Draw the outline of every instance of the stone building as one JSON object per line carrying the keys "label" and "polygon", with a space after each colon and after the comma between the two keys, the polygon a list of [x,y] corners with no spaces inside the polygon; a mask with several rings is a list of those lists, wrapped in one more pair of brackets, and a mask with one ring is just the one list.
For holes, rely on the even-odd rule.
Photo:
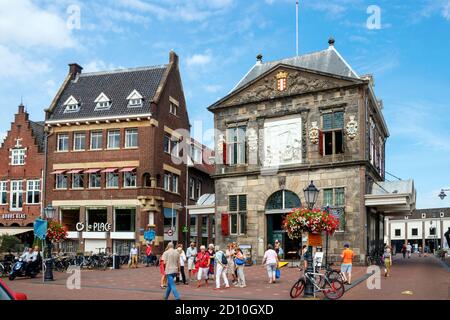
{"label": "stone building", "polygon": [[33,221],[41,215],[42,201],[42,184],[44,164],[44,123],[31,121],[23,105],[20,105],[9,130],[0,148],[0,234],[18,235],[25,242],[31,245],[33,241]]}
{"label": "stone building", "polygon": [[[133,243],[144,245],[144,232],[150,227],[155,228],[156,234],[154,241],[156,253],[161,252],[168,241],[183,241],[187,229],[185,211],[188,170],[186,158],[190,152],[189,135],[190,126],[179,69],[178,57],[174,52],[170,52],[169,64],[131,69],[89,73],[82,73],[82,67],[71,63],[68,75],[46,113],[46,128],[49,134],[48,142],[47,191],[46,203],[54,207],[61,222],[68,228],[70,240],[63,242],[64,250],[95,252],[108,248],[118,254],[128,254],[130,247]],[[197,174],[196,182],[210,177]],[[205,193],[209,182],[203,181]]]}
{"label": "stone building", "polygon": [[[234,241],[251,247],[253,259],[261,258],[267,244],[280,239],[287,254],[298,250],[300,243],[289,239],[281,226],[283,215],[293,208],[304,205],[303,190],[312,180],[321,193],[315,206],[322,207],[329,206],[334,214],[340,218],[340,228],[330,240],[330,253],[336,255],[341,252],[344,242],[349,242],[354,249],[357,259],[362,260],[366,253],[383,244],[384,215],[412,210],[415,200],[415,192],[405,195],[404,203],[391,203],[391,207],[386,207],[383,200],[391,195],[373,194],[373,184],[384,181],[385,167],[385,144],[389,134],[382,112],[382,102],[375,97],[373,77],[369,76],[359,76],[342,57],[334,47],[334,40],[330,39],[328,48],[322,51],[271,62],[263,62],[260,54],[256,63],[228,94],[208,108],[214,115],[215,129],[222,133],[216,136],[216,170],[215,175],[216,209],[216,241],[221,245]],[[373,202],[368,206],[366,197]]]}

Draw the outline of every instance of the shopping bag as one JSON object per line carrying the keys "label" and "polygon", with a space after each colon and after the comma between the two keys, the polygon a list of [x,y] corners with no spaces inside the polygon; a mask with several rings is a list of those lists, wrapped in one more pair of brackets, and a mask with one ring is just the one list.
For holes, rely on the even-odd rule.
{"label": "shopping bag", "polygon": [[281,274],[280,270],[278,269],[276,269],[276,279],[279,279]]}

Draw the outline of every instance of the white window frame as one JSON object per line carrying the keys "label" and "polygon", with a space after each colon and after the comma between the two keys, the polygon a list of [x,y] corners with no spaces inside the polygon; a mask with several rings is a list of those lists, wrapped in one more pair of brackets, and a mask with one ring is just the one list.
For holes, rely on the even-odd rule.
{"label": "white window frame", "polygon": [[[23,196],[24,191],[23,188],[23,180],[12,180],[10,183],[11,190],[10,193],[10,210],[13,211],[21,211],[23,208],[24,201]],[[21,205],[20,207],[18,206],[14,207],[14,199],[16,203],[16,204],[20,204],[21,201]]]}
{"label": "white window frame", "polygon": [[169,109],[169,113],[173,115],[178,116],[178,108],[179,108],[175,103],[171,102],[170,101]]}
{"label": "white window frame", "polygon": [[[103,148],[103,132],[101,131],[92,131],[90,134],[90,150],[102,150]],[[94,136],[98,145],[99,136],[100,138],[100,146],[99,148],[97,147],[94,148],[93,145],[93,140]]]}
{"label": "white window frame", "polygon": [[[72,189],[77,190],[83,190],[85,187],[85,177],[83,173],[76,173],[72,174]],[[75,181],[76,181],[75,177],[78,176],[82,179],[81,180],[83,185],[82,187],[78,186],[75,186]]]}
{"label": "white window frame", "polygon": [[[124,172],[123,175],[123,187],[126,188],[136,188],[137,186],[137,175],[135,171],[130,171],[132,172]],[[128,183],[130,180],[131,184]]]}
{"label": "white window frame", "polygon": [[96,103],[96,106],[94,110],[95,111],[107,110],[110,109],[112,104],[109,98],[102,92],[96,99],[94,102]]}
{"label": "white window frame", "polygon": [[196,189],[196,193],[197,199],[201,197],[202,193],[202,182],[201,180],[197,180]]}
{"label": "white window frame", "polygon": [[[118,189],[119,187],[119,173],[115,172],[108,172],[110,173],[106,173],[106,188],[113,189]],[[113,184],[111,182],[118,182]]]}
{"label": "white window frame", "polygon": [[191,177],[189,179],[189,198],[193,200],[195,199],[195,179]]}
{"label": "white window frame", "polygon": [[[8,196],[7,181],[0,181],[0,205],[6,205],[8,202]],[[5,199],[5,201],[2,200]]]}
{"label": "white window frame", "polygon": [[[89,176],[89,189],[100,189],[101,187],[101,173],[97,172],[98,173],[90,173]],[[93,186],[93,182],[97,181],[96,178],[100,178],[98,180],[98,187],[97,185]]]}
{"label": "white window frame", "polygon": [[179,189],[179,175],[175,174],[172,174],[172,190],[170,190],[174,193],[178,193]]}
{"label": "white window frame", "polygon": [[[112,129],[114,130],[108,130],[107,137],[107,149],[110,150],[115,150],[120,149],[121,139],[121,134],[120,130],[116,129]],[[112,138],[114,138],[114,140],[114,142],[116,137],[118,137],[118,146],[111,147],[111,146],[110,142],[113,141]]]}
{"label": "white window frame", "polygon": [[[73,151],[85,151],[86,147],[86,133],[84,132],[75,132],[73,136]],[[83,146],[82,147],[81,142],[84,140]]]}
{"label": "white window frame", "polygon": [[[247,136],[246,138],[247,130],[247,125],[239,125],[237,126],[232,126],[227,128],[226,133],[226,143],[227,151],[226,149],[227,159],[227,164],[231,166],[242,165],[246,165],[248,160],[247,157]],[[236,150],[236,160],[235,162],[234,155],[235,148]],[[236,140],[232,140],[232,136],[237,138]],[[233,132],[233,135],[230,133]]]}
{"label": "white window frame", "polygon": [[132,91],[132,92],[127,98],[128,102],[128,106],[129,108],[133,108],[142,107],[143,105],[143,97],[136,89]]}
{"label": "white window frame", "polygon": [[[28,180],[26,181],[27,185],[26,200],[26,204],[40,204],[41,202],[41,181],[39,180]],[[36,199],[34,199],[37,193],[39,197],[39,201],[37,202],[33,201]],[[29,197],[29,193],[33,194],[32,195],[32,202],[30,202],[28,201]]]}
{"label": "white window frame", "polygon": [[[69,150],[69,134],[67,133],[60,133],[62,134],[58,134],[57,139],[57,151],[60,152],[68,152]],[[63,146],[65,146],[65,148],[61,149],[61,141],[63,141]]]}
{"label": "white window frame", "polygon": [[20,148],[22,149],[11,149],[11,165],[14,166],[21,166],[25,165],[26,149],[24,148]]}
{"label": "white window frame", "polygon": [[[246,223],[247,223],[248,217],[247,218],[248,210],[248,203],[246,210],[240,210],[239,203],[239,199],[242,195],[246,197],[246,204],[248,200],[247,194],[231,194],[229,195],[228,196],[228,209],[230,209],[230,200],[232,196],[236,196],[237,197],[236,202],[237,200],[237,211],[229,211],[229,227],[230,235],[243,235],[246,233],[242,231],[246,229],[245,226],[242,226],[242,220],[241,216],[244,215]],[[236,226],[237,228],[236,233],[232,233],[232,216],[236,216],[237,221]]]}
{"label": "white window frame", "polygon": [[164,174],[163,187],[165,191],[171,191],[171,173],[169,172],[165,172]]}
{"label": "white window frame", "polygon": [[[129,148],[127,149],[134,148],[138,148],[138,129],[136,128],[125,129],[125,148]],[[130,145],[130,143],[134,141],[135,138],[135,145]]]}
{"label": "white window frame", "polygon": [[[64,174],[57,174],[55,177],[55,189],[58,190],[66,190],[68,187],[68,176]],[[60,178],[65,178],[61,180],[60,179]],[[66,182],[65,183],[61,183],[64,182]],[[66,185],[64,186],[63,184],[64,184]]]}

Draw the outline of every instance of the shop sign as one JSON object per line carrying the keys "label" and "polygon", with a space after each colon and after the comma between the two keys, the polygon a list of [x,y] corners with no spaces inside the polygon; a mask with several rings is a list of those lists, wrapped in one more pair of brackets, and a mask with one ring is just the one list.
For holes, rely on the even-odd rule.
{"label": "shop sign", "polygon": [[111,224],[107,223],[99,223],[95,222],[92,224],[85,225],[84,223],[80,222],[79,221],[76,225],[76,230],[79,232],[83,231],[92,232],[109,232],[111,229]]}
{"label": "shop sign", "polygon": [[321,234],[317,234],[309,233],[308,236],[308,246],[318,247],[322,247],[322,238]]}
{"label": "shop sign", "polygon": [[23,213],[6,213],[1,215],[2,219],[7,220],[25,220],[27,217],[27,215]]}

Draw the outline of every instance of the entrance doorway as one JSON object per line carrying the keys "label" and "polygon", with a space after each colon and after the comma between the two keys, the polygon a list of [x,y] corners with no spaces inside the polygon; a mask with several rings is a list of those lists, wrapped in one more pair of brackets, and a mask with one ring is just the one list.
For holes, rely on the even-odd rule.
{"label": "entrance doorway", "polygon": [[297,194],[291,191],[285,190],[280,190],[271,195],[266,202],[266,234],[267,244],[274,244],[277,239],[279,241],[284,252],[284,258],[286,258],[289,252],[298,252],[300,244],[298,240],[293,240],[288,237],[287,234],[282,225],[285,215],[290,212],[293,208],[297,208],[301,207],[301,201]]}

